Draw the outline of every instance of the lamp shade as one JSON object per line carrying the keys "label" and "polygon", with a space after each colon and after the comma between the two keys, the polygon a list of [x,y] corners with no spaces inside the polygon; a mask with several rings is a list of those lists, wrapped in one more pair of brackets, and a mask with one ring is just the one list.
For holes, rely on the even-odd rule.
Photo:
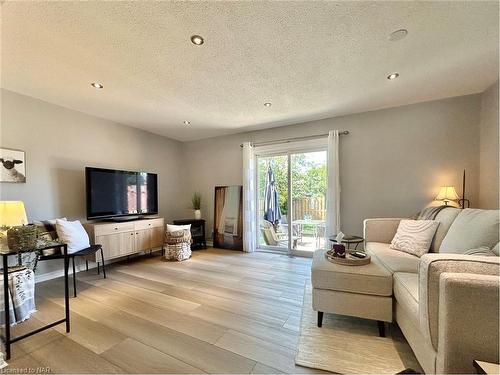
{"label": "lamp shade", "polygon": [[453,186],[445,186],[441,187],[439,192],[435,199],[435,200],[448,201],[458,200],[459,198],[458,194]]}
{"label": "lamp shade", "polygon": [[0,201],[0,226],[10,227],[28,224],[28,222],[24,205],[22,201]]}

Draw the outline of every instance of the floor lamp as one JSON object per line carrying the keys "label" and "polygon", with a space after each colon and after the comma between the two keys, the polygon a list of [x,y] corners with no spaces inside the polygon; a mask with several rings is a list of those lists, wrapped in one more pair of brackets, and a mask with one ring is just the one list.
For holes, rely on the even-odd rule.
{"label": "floor lamp", "polygon": [[[466,208],[470,208],[470,202],[469,200],[465,198],[466,180],[466,175],[465,168],[463,172],[462,191],[462,198],[458,200],[458,204],[459,203],[461,208],[463,209]],[[464,206],[467,204],[467,207]]]}

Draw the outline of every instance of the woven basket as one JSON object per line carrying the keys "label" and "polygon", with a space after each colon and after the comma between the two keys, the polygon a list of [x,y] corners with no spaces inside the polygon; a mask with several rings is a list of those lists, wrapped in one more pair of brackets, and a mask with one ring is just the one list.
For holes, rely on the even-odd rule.
{"label": "woven basket", "polygon": [[190,243],[182,242],[184,243],[172,244],[165,244],[165,258],[168,260],[172,260],[181,261],[186,260],[190,258],[192,253]]}
{"label": "woven basket", "polygon": [[37,231],[35,225],[25,225],[23,226],[17,226],[10,228],[7,232],[7,237],[8,245],[9,249],[16,251],[31,249],[35,248],[36,246]]}
{"label": "woven basket", "polygon": [[180,230],[178,231],[170,232],[166,232],[165,237],[165,243],[169,245],[173,245],[181,243],[191,243],[191,234],[189,230]]}

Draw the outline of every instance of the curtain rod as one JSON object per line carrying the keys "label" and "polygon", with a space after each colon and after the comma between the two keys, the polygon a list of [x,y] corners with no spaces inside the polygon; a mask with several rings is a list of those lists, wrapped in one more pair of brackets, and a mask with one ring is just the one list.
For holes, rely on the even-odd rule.
{"label": "curtain rod", "polygon": [[[327,137],[329,134],[327,133],[325,134],[321,134],[309,136],[291,138],[280,140],[269,141],[252,143],[252,146],[259,146],[275,144],[289,143],[291,142],[303,140],[315,139]],[[345,130],[346,131],[341,131],[340,130],[339,135],[346,135],[350,134],[349,131]],[[243,144],[240,144],[240,147],[243,147]]]}

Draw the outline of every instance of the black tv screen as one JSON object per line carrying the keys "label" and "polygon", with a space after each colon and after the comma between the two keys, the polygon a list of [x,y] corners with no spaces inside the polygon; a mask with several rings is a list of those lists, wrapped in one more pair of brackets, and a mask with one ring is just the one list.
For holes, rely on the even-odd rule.
{"label": "black tv screen", "polygon": [[87,219],[111,218],[112,217],[158,214],[157,174],[116,170],[88,167],[86,168]]}

